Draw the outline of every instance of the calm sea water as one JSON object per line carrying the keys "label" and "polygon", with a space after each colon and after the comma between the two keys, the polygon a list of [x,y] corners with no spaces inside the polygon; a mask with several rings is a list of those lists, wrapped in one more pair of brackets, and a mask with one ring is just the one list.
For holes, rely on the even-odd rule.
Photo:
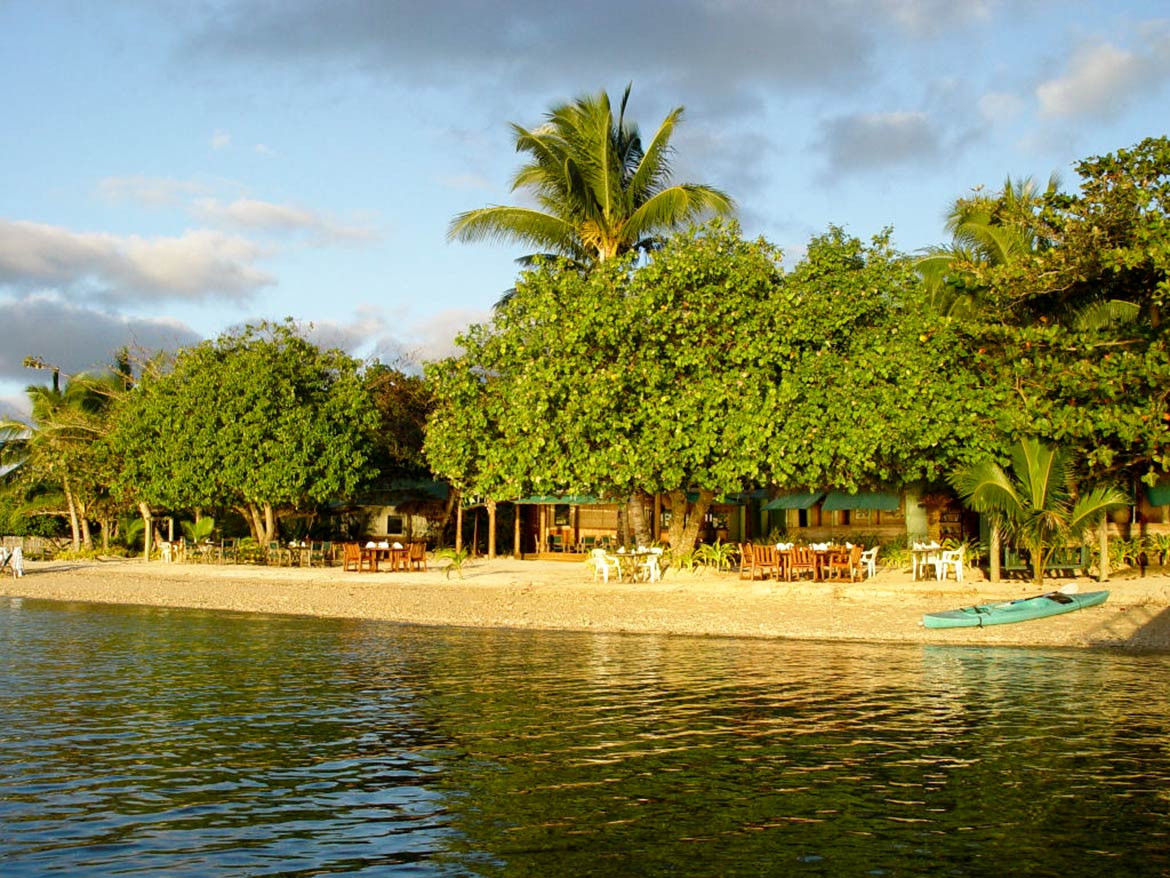
{"label": "calm sea water", "polygon": [[532,876],[786,875],[1075,876],[1170,874],[1170,657],[1081,652],[467,631],[349,622],[0,599],[0,872],[7,878],[48,875],[297,876],[323,875]]}

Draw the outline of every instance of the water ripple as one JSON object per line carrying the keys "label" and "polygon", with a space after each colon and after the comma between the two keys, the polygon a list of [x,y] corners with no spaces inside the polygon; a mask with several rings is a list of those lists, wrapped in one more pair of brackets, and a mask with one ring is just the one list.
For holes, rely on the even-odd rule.
{"label": "water ripple", "polygon": [[0,604],[0,656],[7,670],[0,695],[0,846],[5,876],[135,874],[285,876],[314,875],[594,875],[605,871],[644,875],[992,875],[1008,861],[1033,874],[1169,873],[1170,719],[1148,684],[1170,671],[1168,658],[1084,653],[420,629],[367,623],[26,602]]}

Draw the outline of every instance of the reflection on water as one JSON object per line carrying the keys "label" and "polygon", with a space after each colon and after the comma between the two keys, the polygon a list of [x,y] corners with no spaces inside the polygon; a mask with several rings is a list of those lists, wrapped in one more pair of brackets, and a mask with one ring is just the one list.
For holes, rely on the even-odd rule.
{"label": "reflection on water", "polygon": [[1170,720],[1163,688],[1170,657],[1097,653],[421,629],[383,624],[13,601],[0,604],[0,858],[5,876],[57,874],[419,875],[838,875],[1167,874],[1170,870]]}

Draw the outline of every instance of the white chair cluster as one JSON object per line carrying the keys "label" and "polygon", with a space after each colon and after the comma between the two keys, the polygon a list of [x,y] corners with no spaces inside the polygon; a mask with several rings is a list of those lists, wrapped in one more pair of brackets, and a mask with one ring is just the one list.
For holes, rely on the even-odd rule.
{"label": "white chair cluster", "polygon": [[24,576],[23,557],[23,550],[19,545],[10,550],[5,547],[0,547],[0,570],[9,569],[12,571],[14,578]]}

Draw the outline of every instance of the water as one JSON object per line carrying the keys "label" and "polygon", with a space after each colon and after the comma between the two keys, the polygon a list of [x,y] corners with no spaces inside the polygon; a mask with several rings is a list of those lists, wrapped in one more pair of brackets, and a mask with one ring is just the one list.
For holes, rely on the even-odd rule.
{"label": "water", "polygon": [[1170,655],[466,631],[368,623],[0,600],[0,872],[7,878],[37,875],[307,876],[331,874],[457,876],[791,875],[1074,876],[1170,874]]}

